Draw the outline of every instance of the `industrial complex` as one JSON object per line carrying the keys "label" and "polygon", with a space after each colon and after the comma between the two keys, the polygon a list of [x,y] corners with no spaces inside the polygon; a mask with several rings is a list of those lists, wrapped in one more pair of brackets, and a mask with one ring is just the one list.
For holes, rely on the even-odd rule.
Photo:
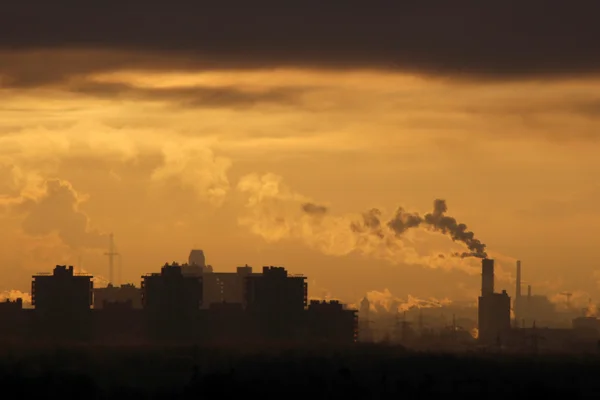
{"label": "industrial complex", "polygon": [[532,294],[532,288],[529,284],[526,296],[521,294],[521,262],[517,261],[515,297],[511,299],[506,290],[496,291],[495,286],[494,260],[485,258],[481,262],[481,293],[477,300],[477,307],[456,308],[439,306],[408,309],[401,314],[396,309],[373,311],[373,304],[365,297],[359,306],[359,341],[398,343],[410,348],[421,349],[434,349],[446,351],[480,350],[489,351],[502,351],[522,353],[539,352],[600,352],[600,319],[586,309],[578,310],[569,304],[569,293],[563,293],[567,298],[566,310],[559,312],[555,304],[545,296]]}

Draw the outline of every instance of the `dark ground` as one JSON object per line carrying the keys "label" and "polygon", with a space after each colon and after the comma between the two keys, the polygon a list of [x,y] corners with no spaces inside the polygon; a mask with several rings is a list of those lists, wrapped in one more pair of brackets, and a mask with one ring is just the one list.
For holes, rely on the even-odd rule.
{"label": "dark ground", "polygon": [[498,354],[449,355],[407,352],[399,348],[376,346],[360,346],[342,349],[281,349],[236,351],[229,349],[208,349],[196,347],[87,347],[39,348],[7,347],[0,350],[0,384],[3,398],[33,398],[39,396],[66,399],[129,398],[187,398],[228,399],[246,395],[248,399],[317,399],[438,398],[442,395],[455,394],[465,398],[491,399],[502,398],[558,399],[597,398],[600,394],[600,356],[513,356]]}

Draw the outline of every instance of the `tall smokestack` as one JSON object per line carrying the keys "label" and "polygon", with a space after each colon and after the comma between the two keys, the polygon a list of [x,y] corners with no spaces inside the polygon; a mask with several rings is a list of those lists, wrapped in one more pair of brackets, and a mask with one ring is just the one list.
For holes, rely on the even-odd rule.
{"label": "tall smokestack", "polygon": [[516,268],[516,292],[515,296],[517,299],[521,297],[521,261],[517,261]]}
{"label": "tall smokestack", "polygon": [[531,297],[531,293],[532,291],[531,289],[531,285],[528,285],[528,295],[527,293],[528,301]]}
{"label": "tall smokestack", "polygon": [[485,258],[486,259],[482,259],[482,296],[490,295],[494,293],[494,260]]}

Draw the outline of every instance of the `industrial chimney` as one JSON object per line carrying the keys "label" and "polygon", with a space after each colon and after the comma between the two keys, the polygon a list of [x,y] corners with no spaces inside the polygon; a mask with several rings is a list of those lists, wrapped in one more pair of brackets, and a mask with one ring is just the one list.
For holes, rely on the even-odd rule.
{"label": "industrial chimney", "polygon": [[486,296],[494,294],[494,260],[490,259],[482,259],[482,296]]}

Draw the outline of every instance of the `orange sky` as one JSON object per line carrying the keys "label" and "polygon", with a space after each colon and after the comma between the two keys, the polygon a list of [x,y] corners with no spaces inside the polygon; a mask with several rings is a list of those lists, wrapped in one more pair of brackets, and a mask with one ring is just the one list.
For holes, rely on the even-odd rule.
{"label": "orange sky", "polygon": [[[284,265],[292,272],[308,274],[312,296],[328,293],[351,303],[368,291],[389,289],[397,297],[473,298],[479,290],[476,259],[438,259],[435,255],[465,249],[441,234],[416,229],[390,245],[375,241],[358,245],[349,221],[376,206],[388,219],[399,206],[420,213],[431,212],[434,198],[446,199],[449,214],[472,229],[506,273],[513,273],[514,260],[522,259],[524,279],[538,292],[585,291],[595,298],[600,260],[597,248],[600,235],[598,201],[600,81],[591,79],[473,81],[370,70],[269,69],[155,72],[121,69],[110,72],[81,74],[59,82],[31,87],[6,87],[0,91],[0,243],[0,290],[28,290],[32,273],[51,270],[56,263],[82,264],[84,269],[96,275],[107,275],[106,233],[113,232],[123,263],[123,279],[138,284],[142,273],[158,270],[165,261],[185,261],[191,248],[204,248],[208,262],[218,270],[230,271],[239,265]],[[327,215],[317,221],[302,214],[300,205],[308,201],[329,207]],[[514,291],[509,275],[496,285]]]}

